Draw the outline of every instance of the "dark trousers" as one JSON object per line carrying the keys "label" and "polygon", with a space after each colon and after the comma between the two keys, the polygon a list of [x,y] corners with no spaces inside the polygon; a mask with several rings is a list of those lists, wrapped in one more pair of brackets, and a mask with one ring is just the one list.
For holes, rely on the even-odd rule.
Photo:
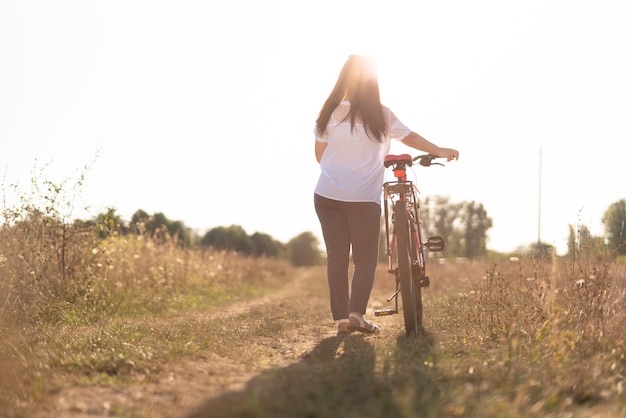
{"label": "dark trousers", "polygon": [[[327,253],[327,273],[330,296],[331,312],[334,320],[344,319],[348,318],[350,312],[365,313],[374,282],[378,256],[381,213],[381,208],[379,204],[371,202],[346,202],[329,199],[315,194],[314,199],[315,209],[320,222]],[[349,265],[351,248],[354,266],[351,287],[349,281]]]}

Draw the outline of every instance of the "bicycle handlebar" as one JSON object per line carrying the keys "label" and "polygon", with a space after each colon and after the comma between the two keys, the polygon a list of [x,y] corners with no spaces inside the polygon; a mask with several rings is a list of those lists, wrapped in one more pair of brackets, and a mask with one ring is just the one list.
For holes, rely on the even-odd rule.
{"label": "bicycle handlebar", "polygon": [[419,164],[425,167],[433,165],[439,165],[444,166],[444,164],[432,161],[437,158],[443,158],[430,154],[425,154],[414,157],[408,154],[402,154],[400,155],[386,155],[384,162],[384,166],[387,168],[391,166],[403,165],[406,166],[412,166],[412,163],[419,160]]}
{"label": "bicycle handlebar", "polygon": [[419,155],[413,158],[413,162],[419,160],[419,164],[426,167],[433,165],[439,165],[444,166],[444,164],[437,162],[433,162],[434,159],[439,158],[443,158],[430,154],[427,154],[423,155]]}

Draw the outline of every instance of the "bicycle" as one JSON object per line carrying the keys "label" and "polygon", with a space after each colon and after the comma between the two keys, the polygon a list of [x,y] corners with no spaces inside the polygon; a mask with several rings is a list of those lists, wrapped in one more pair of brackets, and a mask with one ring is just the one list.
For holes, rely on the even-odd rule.
{"label": "bicycle", "polygon": [[418,191],[413,181],[407,179],[407,168],[412,166],[414,161],[418,161],[421,166],[444,165],[433,161],[437,157],[431,154],[419,155],[413,158],[410,154],[386,155],[384,162],[385,169],[391,168],[396,179],[383,184],[384,200],[384,212],[386,247],[386,253],[388,260],[388,272],[395,277],[395,291],[386,301],[390,302],[395,298],[395,308],[375,310],[375,316],[398,314],[398,294],[401,294],[406,335],[419,335],[423,327],[422,288],[429,286],[430,280],[426,273],[426,258],[424,254],[425,249],[432,251],[443,251],[445,244],[442,236],[431,236],[423,243],[419,213],[419,206]]}

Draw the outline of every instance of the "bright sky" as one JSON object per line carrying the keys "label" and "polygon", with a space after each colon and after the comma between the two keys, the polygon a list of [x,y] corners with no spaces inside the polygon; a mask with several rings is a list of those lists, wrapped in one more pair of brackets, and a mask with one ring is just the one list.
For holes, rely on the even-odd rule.
{"label": "bright sky", "polygon": [[[542,149],[541,204],[541,239],[565,254],[568,224],[586,224],[595,236],[605,233],[600,220],[611,203],[626,197],[622,165],[626,145],[626,3],[620,0],[430,1],[331,1],[247,0],[223,2],[185,1],[1,0],[0,5],[0,164],[5,202],[14,202],[8,184],[17,182],[21,190],[28,190],[32,168],[44,166],[47,178],[54,181],[72,178],[99,153],[88,175],[78,206],[89,205],[92,216],[114,206],[127,221],[137,209],[160,213],[201,231],[217,226],[240,225],[250,234],[263,231],[284,242],[307,230],[322,238],[311,200],[319,169],[314,157],[312,128],[320,108],[330,91],[346,57],[352,53],[370,54],[377,58],[382,99],[406,125],[438,145],[460,149],[461,159],[444,167],[416,170],[422,196],[444,195],[454,202],[473,200],[484,205],[493,222],[487,247],[503,252],[538,241],[539,153]],[[410,151],[400,145],[393,150]]]}

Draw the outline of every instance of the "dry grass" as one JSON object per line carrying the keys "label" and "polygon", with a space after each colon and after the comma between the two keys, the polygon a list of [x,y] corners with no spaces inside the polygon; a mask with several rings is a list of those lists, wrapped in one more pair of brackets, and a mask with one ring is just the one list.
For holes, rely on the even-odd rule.
{"label": "dry grass", "polygon": [[[195,360],[209,367],[209,377],[199,383],[215,389],[210,398],[200,398],[194,416],[273,417],[357,416],[361,417],[474,416],[626,416],[626,348],[626,265],[596,257],[539,262],[529,258],[514,262],[474,261],[462,264],[430,265],[431,287],[424,291],[426,336],[405,339],[400,315],[379,319],[384,331],[375,336],[336,338],[329,315],[323,268],[310,269],[310,277],[291,286],[297,271],[281,262],[264,259],[245,259],[234,254],[196,249],[181,249],[166,237],[114,236],[101,241],[87,230],[69,229],[62,224],[29,222],[0,230],[0,306],[2,310],[0,357],[0,413],[4,416],[28,416],[58,391],[71,387],[123,388],[134,384],[160,384],[164,370],[175,362]],[[372,308],[380,307],[393,286],[382,268],[372,296]],[[154,416],[154,410],[132,404],[105,410],[102,415]],[[216,388],[228,373],[239,385]],[[253,299],[259,302],[239,311],[244,301]]]}
{"label": "dry grass", "polygon": [[[195,312],[211,312],[233,303],[257,297],[280,287],[290,277],[292,268],[284,262],[262,258],[246,259],[236,254],[203,249],[183,249],[168,237],[116,236],[101,240],[90,230],[81,230],[58,223],[31,221],[0,227],[0,332],[2,343],[0,347],[0,416],[11,416],[34,404],[48,394],[68,385],[102,384],[136,378],[139,374],[143,380],[156,371],[161,363],[185,356],[192,356],[212,345],[218,331],[199,320],[187,320]],[[183,322],[175,319],[182,314],[188,315]]]}
{"label": "dry grass", "polygon": [[[433,332],[444,332],[440,339],[442,351],[455,356],[443,362],[454,376],[464,376],[465,385],[449,395],[452,406],[463,415],[479,407],[488,416],[547,416],[551,414],[577,416],[624,416],[626,412],[626,397],[624,393],[626,382],[626,266],[596,258],[575,261],[565,258],[545,263],[530,259],[499,264],[487,263],[473,263],[461,266],[436,266],[436,275],[446,277],[446,283],[437,283],[443,287],[458,289],[441,297],[441,288],[434,291],[428,307]],[[454,279],[449,284],[450,277],[463,279],[462,286]]]}

